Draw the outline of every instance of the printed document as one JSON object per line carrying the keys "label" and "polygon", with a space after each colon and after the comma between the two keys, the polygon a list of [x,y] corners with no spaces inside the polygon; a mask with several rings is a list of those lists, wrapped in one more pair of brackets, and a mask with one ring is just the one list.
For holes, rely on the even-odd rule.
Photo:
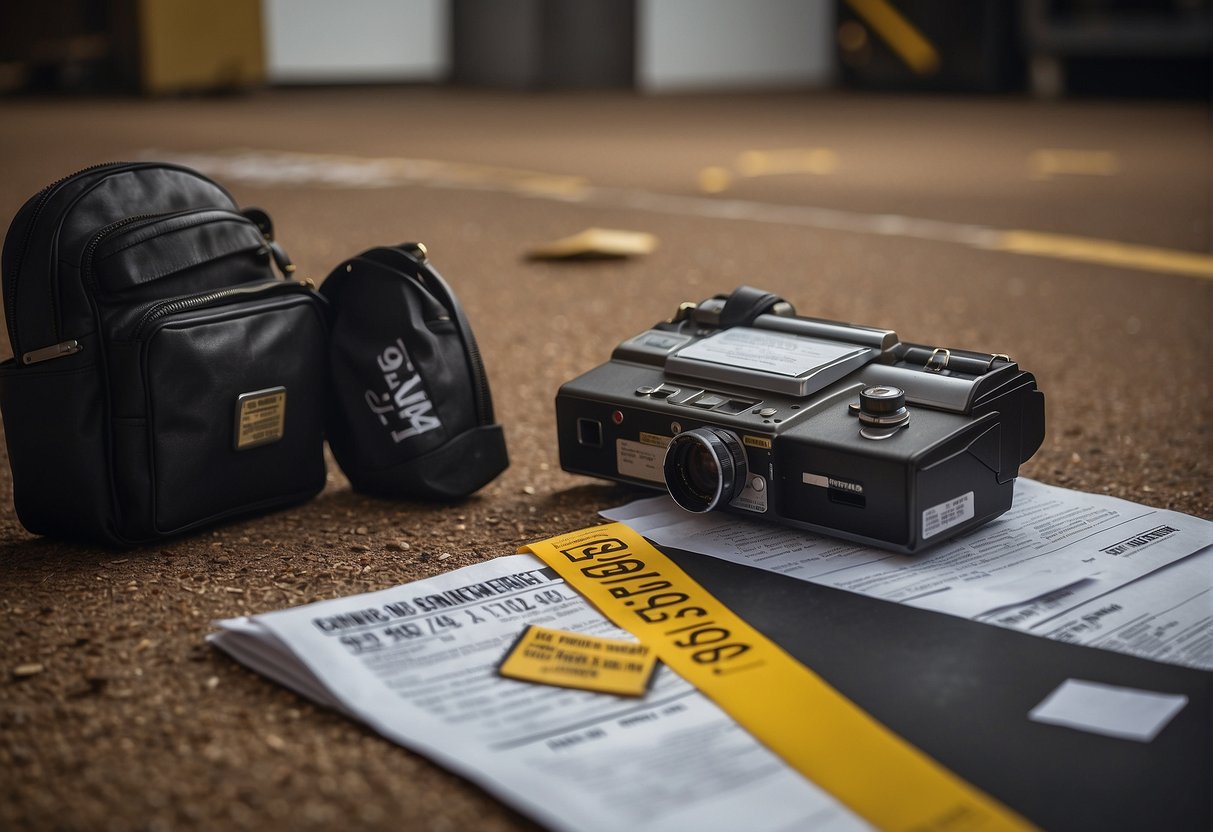
{"label": "printed document", "polygon": [[982,620],[1064,641],[1109,649],[1142,657],[1207,670],[1213,670],[1213,547],[1208,547],[1197,553],[1086,603],[1072,606],[1072,587],[1067,587],[1027,603],[989,613]]}
{"label": "printed document", "polygon": [[[703,554],[870,596],[1062,639],[1213,670],[1213,607],[1213,573],[1206,558],[1187,570],[1188,582],[1176,581],[1172,591],[1129,589],[1139,579],[1213,545],[1213,522],[1116,498],[1064,489],[1021,478],[1017,482],[1013,507],[1001,517],[971,532],[943,542],[919,554],[903,555],[726,513],[691,514],[680,508],[667,496],[647,498],[602,513],[606,518],[623,522],[658,545]],[[1116,637],[1110,634],[1111,620],[1099,627],[1065,627],[1061,616],[1091,603],[1096,610],[1123,586],[1127,591],[1116,621],[1127,624]],[[1181,643],[1145,637],[1130,625],[1161,614],[1175,628],[1192,630]]]}
{"label": "printed document", "polygon": [[338,710],[477,783],[507,803],[553,829],[586,832],[681,830],[865,830],[871,827],[769,751],[705,697],[663,665],[643,699],[520,682],[499,676],[495,667],[528,624],[613,638],[633,638],[607,621],[536,557],[516,554],[391,589],[218,623],[210,643],[258,672],[319,703]]}

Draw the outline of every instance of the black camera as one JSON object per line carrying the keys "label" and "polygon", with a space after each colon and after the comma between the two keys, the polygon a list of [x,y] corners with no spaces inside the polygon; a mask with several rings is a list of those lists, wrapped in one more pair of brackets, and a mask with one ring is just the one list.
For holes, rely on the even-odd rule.
{"label": "black camera", "polygon": [[675,317],[619,344],[608,362],[561,386],[556,401],[560,461],[566,471],[667,490],[689,512],[722,510],[907,553],[916,551],[992,520],[1011,507],[1017,469],[1040,447],[1044,436],[1044,399],[1031,375],[1006,356],[902,343],[894,331],[798,316],[792,306],[773,294],[745,286],[696,304],[683,303]]}

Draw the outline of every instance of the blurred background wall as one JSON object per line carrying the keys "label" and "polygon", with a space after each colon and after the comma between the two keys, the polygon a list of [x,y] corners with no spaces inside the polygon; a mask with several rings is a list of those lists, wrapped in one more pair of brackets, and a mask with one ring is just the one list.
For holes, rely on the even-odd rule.
{"label": "blurred background wall", "polygon": [[40,0],[40,3],[0,3],[0,92],[55,91],[131,91],[157,95],[246,88],[263,84],[448,83],[522,90],[612,88],[652,93],[717,90],[811,88],[839,85],[853,88],[974,92],[1030,92],[1041,97],[1084,94],[1209,97],[1210,0],[756,0],[359,0],[354,4],[317,0]]}
{"label": "blurred background wall", "polygon": [[430,82],[445,80],[450,67],[449,30],[450,0],[358,0],[357,4],[335,3],[330,0],[262,0],[261,7],[264,19],[266,76],[271,83]]}
{"label": "blurred background wall", "polygon": [[832,0],[755,0],[739,3],[729,0],[640,0],[638,10],[637,86],[648,93],[690,90],[824,86],[834,80],[833,29],[834,10]]}

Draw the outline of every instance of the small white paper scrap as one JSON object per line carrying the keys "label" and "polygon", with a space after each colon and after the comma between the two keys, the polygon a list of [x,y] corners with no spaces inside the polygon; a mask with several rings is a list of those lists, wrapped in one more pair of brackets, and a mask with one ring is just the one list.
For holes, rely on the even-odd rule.
{"label": "small white paper scrap", "polygon": [[1189,701],[1186,695],[1167,694],[1073,679],[1068,679],[1048,696],[1029,713],[1029,718],[1034,721],[1059,725],[1114,737],[1146,742],[1150,742]]}

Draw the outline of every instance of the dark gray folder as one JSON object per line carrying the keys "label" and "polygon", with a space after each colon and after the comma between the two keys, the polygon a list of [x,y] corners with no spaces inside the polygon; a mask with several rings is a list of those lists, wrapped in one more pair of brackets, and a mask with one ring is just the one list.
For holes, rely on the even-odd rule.
{"label": "dark gray folder", "polygon": [[[1100,649],[1072,645],[938,613],[916,609],[690,553],[666,549],[667,554],[725,604],[881,722],[944,765],[1047,830],[1213,830],[1213,673],[1145,660]],[[1029,711],[1069,678],[1188,696],[1188,703],[1151,743],[1141,743],[1028,720]]]}

